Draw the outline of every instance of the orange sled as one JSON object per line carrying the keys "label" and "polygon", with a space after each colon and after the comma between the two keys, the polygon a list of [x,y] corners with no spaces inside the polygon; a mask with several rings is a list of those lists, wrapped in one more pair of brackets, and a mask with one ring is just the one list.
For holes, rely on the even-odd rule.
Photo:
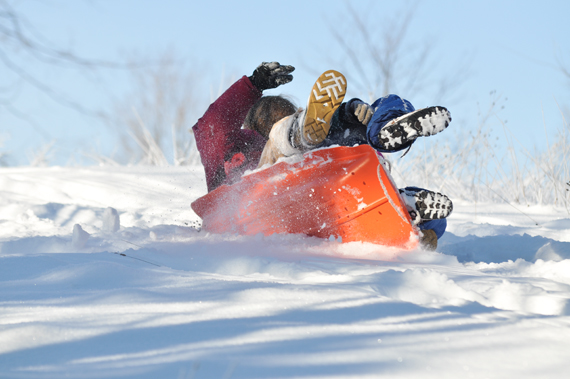
{"label": "orange sled", "polygon": [[368,144],[354,147],[337,147],[313,151],[305,154],[302,161],[295,163],[280,162],[268,168],[245,176],[238,182],[230,186],[224,185],[193,202],[191,207],[203,220],[203,229],[215,233],[236,233],[246,235],[282,233],[298,233],[324,238],[341,238],[342,242],[363,241],[411,250],[418,244],[418,231],[412,224],[408,213],[391,178],[386,172],[375,151]]}

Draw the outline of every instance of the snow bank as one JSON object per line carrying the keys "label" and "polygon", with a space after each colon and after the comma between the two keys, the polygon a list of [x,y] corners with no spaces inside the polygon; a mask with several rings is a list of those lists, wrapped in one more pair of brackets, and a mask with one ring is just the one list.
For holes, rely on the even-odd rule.
{"label": "snow bank", "polygon": [[570,346],[570,217],[559,209],[532,207],[523,214],[507,205],[457,203],[437,253],[418,250],[405,254],[395,249],[364,243],[342,243],[296,235],[253,236],[213,235],[200,230],[200,221],[190,208],[191,201],[207,192],[201,169],[188,168],[111,167],[107,168],[0,168],[0,377],[14,378],[97,377],[250,378],[254,377],[355,378],[442,378],[475,377],[561,378],[570,367],[566,354]]}

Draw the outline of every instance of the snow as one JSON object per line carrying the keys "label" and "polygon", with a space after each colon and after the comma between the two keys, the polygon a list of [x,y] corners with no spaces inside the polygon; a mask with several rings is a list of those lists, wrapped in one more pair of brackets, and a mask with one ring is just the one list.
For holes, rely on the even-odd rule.
{"label": "snow", "polygon": [[544,206],[525,207],[457,201],[437,253],[418,250],[407,253],[377,245],[323,240],[297,235],[252,236],[215,235],[199,230],[199,220],[189,207],[192,201],[207,192],[201,168],[175,167],[162,168],[138,167],[52,168],[0,168],[0,377],[5,378],[407,378],[565,378],[570,368],[570,217],[565,210]]}

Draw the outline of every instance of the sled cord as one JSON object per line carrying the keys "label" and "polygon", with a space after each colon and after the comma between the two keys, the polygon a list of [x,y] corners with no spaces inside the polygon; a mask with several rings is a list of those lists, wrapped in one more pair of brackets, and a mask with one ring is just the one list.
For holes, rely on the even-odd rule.
{"label": "sled cord", "polygon": [[404,222],[408,222],[405,216],[403,215],[398,206],[396,206],[394,201],[389,195],[389,193],[383,181],[382,182],[381,171],[381,164],[379,164],[377,168],[377,172],[378,178],[383,190],[385,195],[393,209],[394,209]]}
{"label": "sled cord", "polygon": [[[122,256],[137,260],[153,265],[159,267],[163,267],[157,264],[139,258],[124,254],[125,253],[113,252],[113,254],[121,255]],[[122,241],[130,244],[142,249],[142,246],[140,246],[136,244],[126,240],[122,239],[119,239]]]}
{"label": "sled cord", "polygon": [[115,254],[126,257],[137,260],[153,265],[159,267],[163,267],[159,265],[142,259],[135,257],[127,255],[123,253],[115,252],[112,253]]}
{"label": "sled cord", "polygon": [[527,214],[510,203],[510,202],[505,199],[490,187],[485,183],[485,184],[489,190],[490,190],[498,196],[499,198],[512,207],[516,210],[524,215],[534,222],[536,226],[539,226],[539,223]]}

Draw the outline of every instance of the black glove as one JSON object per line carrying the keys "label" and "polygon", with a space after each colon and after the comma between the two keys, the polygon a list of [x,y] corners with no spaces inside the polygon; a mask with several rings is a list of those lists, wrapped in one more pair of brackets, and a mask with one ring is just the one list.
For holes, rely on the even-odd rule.
{"label": "black glove", "polygon": [[374,112],[374,111],[370,105],[359,100],[353,100],[350,104],[350,112],[357,118],[359,122],[366,126],[367,126]]}
{"label": "black glove", "polygon": [[254,86],[258,88],[261,91],[274,88],[292,81],[294,77],[289,74],[295,70],[294,66],[286,65],[282,66],[277,62],[264,62],[260,64],[249,78]]}

